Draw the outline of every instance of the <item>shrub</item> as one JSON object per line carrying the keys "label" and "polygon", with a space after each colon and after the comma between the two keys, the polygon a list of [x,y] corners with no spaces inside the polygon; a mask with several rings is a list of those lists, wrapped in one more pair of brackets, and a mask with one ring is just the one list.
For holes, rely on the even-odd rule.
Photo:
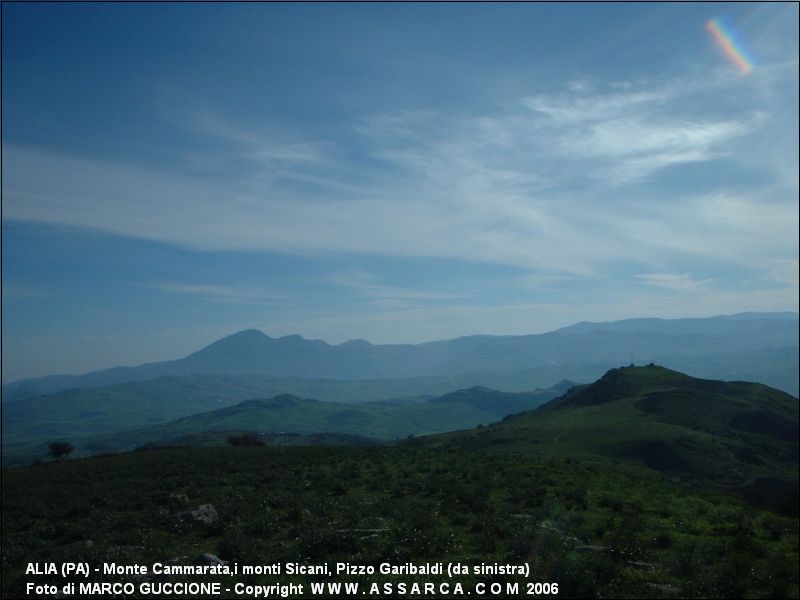
{"label": "shrub", "polygon": [[230,446],[264,446],[265,442],[260,438],[254,434],[243,434],[241,435],[229,435],[227,439]]}
{"label": "shrub", "polygon": [[74,446],[68,442],[52,442],[49,446],[49,454],[55,459],[63,459],[75,450]]}

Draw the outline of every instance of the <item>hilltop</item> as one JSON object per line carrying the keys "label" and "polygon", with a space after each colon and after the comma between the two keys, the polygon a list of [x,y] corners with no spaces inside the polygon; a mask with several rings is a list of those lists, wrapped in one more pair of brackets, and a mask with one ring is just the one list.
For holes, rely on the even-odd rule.
{"label": "hilltop", "polygon": [[713,484],[720,487],[735,488],[749,495],[767,496],[777,490],[789,499],[797,497],[798,465],[798,398],[760,384],[699,379],[659,366],[613,368],[593,384],[575,387],[562,396],[535,410],[510,416],[488,427],[433,436],[412,443],[432,447],[459,447],[520,452],[532,455],[572,457],[600,456],[678,475],[688,480]]}

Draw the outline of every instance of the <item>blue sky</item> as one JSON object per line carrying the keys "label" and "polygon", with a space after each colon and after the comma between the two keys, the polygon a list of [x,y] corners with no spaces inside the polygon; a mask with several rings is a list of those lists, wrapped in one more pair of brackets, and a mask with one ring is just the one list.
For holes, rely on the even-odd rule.
{"label": "blue sky", "polygon": [[[425,341],[478,333],[517,334],[542,332],[583,320],[699,316],[755,310],[798,310],[798,8],[796,4],[552,4],[518,5],[3,4],[3,371],[5,380],[175,358],[239,329],[254,327],[276,337],[295,333],[336,343],[359,337],[376,343]],[[752,60],[753,70],[743,75],[713,42],[704,23],[722,17]]]}

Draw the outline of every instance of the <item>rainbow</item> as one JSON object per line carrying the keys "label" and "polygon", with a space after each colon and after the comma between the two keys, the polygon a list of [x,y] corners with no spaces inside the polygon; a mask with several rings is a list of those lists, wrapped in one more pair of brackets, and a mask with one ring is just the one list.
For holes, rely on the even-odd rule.
{"label": "rainbow", "polygon": [[740,41],[736,37],[735,33],[731,27],[721,18],[715,18],[707,22],[705,26],[716,44],[743,75],[752,72],[754,64],[754,60],[745,49]]}

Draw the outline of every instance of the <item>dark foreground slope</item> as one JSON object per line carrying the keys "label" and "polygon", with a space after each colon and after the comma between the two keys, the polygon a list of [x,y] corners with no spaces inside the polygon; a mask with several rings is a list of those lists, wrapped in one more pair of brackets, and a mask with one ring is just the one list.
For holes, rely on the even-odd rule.
{"label": "dark foreground slope", "polygon": [[798,472],[798,399],[782,392],[759,384],[698,379],[654,365],[613,369],[593,384],[575,387],[563,396],[535,410],[509,417],[489,427],[429,437],[414,443],[435,447],[463,447],[521,452],[528,455],[573,457],[600,456],[678,475],[688,480],[737,490],[743,494],[796,511]]}
{"label": "dark foreground slope", "polygon": [[[56,576],[25,576],[28,561],[87,561],[93,569],[108,561],[123,565],[173,562],[180,565],[198,563],[205,552],[244,566],[294,562],[311,565],[344,561],[365,565],[443,562],[531,565],[529,578],[467,574],[463,576],[285,576],[104,576],[92,573],[89,580],[134,582],[221,581],[225,585],[355,581],[360,587],[357,597],[379,597],[367,593],[372,582],[459,582],[474,597],[477,583],[519,582],[524,596],[529,582],[558,583],[560,598],[798,597],[797,519],[759,508],[719,491],[692,486],[649,469],[592,458],[544,457],[458,448],[258,448],[243,447],[159,450],[69,461],[3,471],[2,597],[23,598],[25,581],[64,583]],[[184,511],[211,504],[217,517],[197,524],[180,516]],[[430,593],[403,597],[431,598]]]}

